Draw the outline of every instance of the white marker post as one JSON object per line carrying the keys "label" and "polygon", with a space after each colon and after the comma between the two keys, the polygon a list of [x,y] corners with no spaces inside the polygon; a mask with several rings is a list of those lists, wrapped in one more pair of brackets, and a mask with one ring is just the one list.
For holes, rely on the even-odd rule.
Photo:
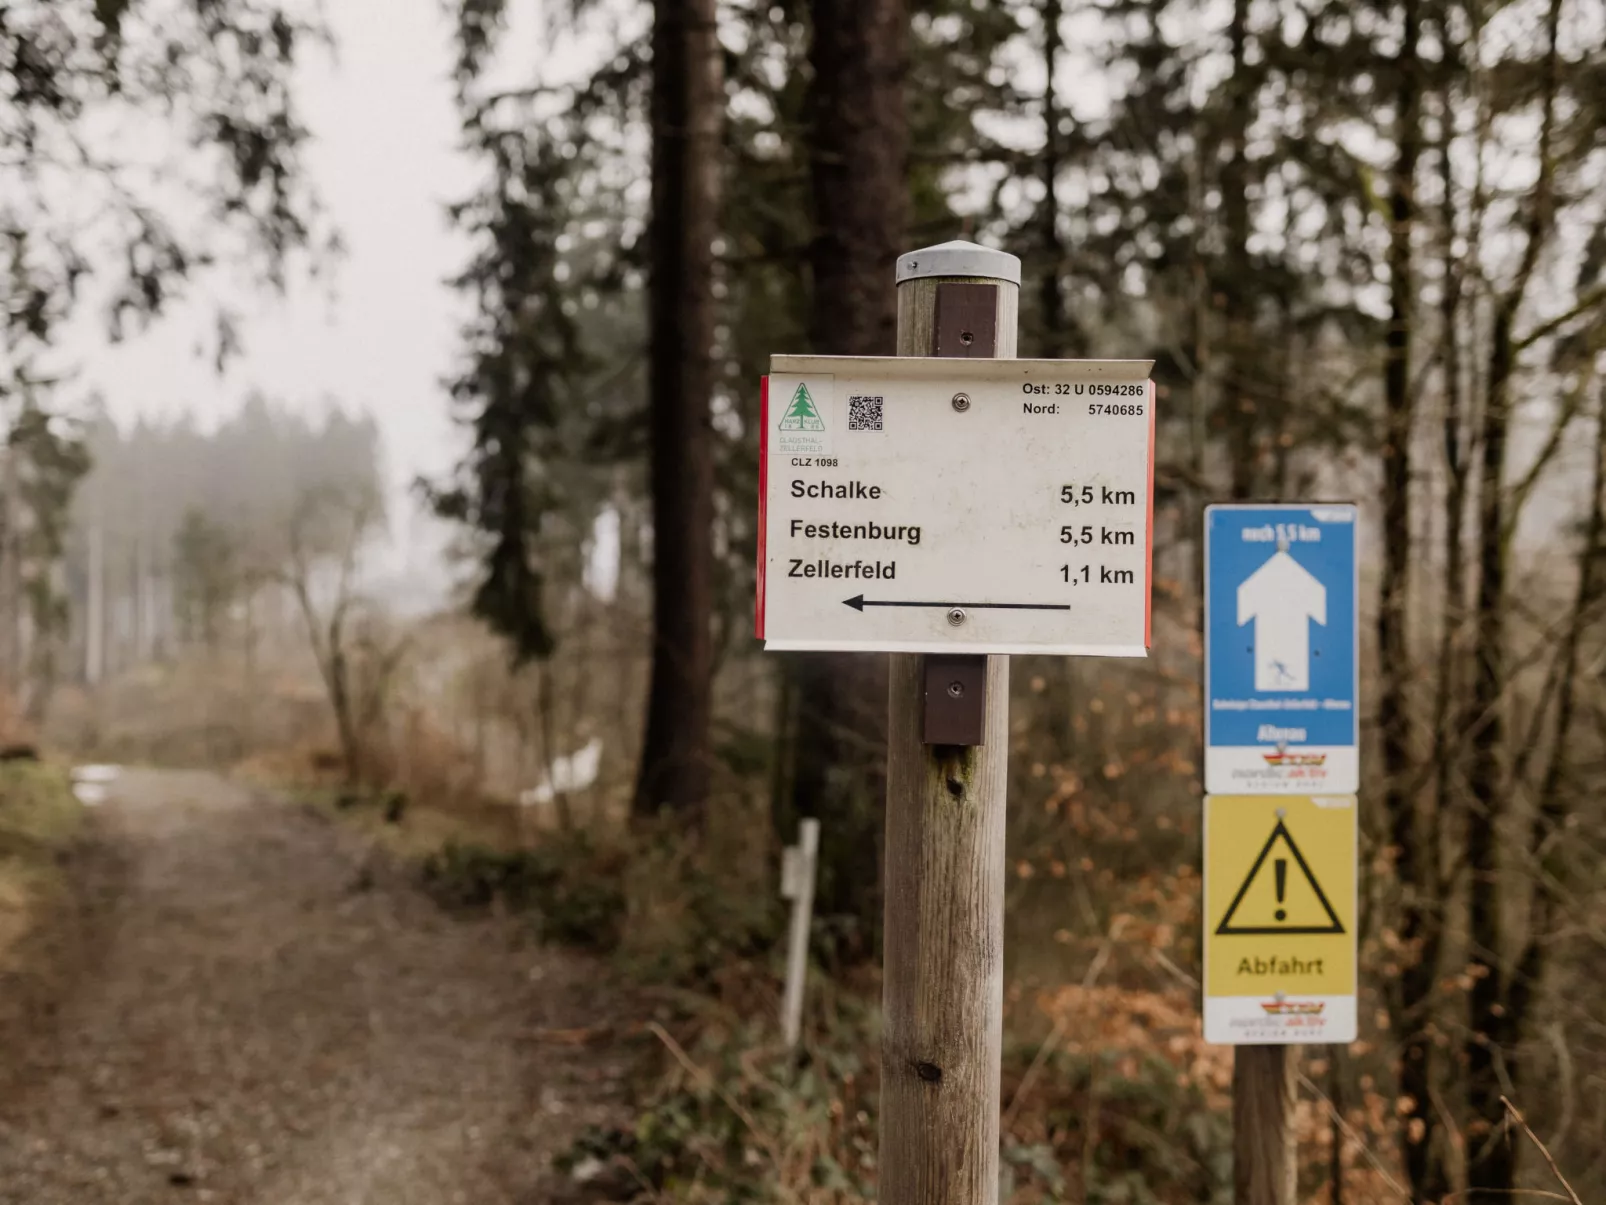
{"label": "white marker post", "polygon": [[782,897],[793,902],[782,1013],[783,1036],[788,1049],[794,1048],[799,1042],[806,982],[820,827],[817,819],[801,820],[798,845],[786,847],[783,852],[782,877]]}

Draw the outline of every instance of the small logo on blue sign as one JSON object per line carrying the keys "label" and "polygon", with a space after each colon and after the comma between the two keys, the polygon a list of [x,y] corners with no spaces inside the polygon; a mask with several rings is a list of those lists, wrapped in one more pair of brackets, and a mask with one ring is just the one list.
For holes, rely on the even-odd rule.
{"label": "small logo on blue sign", "polygon": [[1249,504],[1209,506],[1205,515],[1205,779],[1209,794],[1280,793],[1353,793],[1359,790],[1358,701],[1357,508],[1348,504],[1310,506]]}

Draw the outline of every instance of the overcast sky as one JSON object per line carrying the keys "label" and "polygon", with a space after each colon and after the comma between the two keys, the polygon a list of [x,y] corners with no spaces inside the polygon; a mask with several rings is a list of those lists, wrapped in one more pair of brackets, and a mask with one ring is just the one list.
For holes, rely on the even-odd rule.
{"label": "overcast sky", "polygon": [[453,36],[438,0],[329,0],[325,10],[339,43],[336,56],[310,52],[301,67],[299,99],[312,134],[306,166],[349,251],[329,281],[295,287],[288,298],[253,297],[245,309],[244,352],[219,377],[210,359],[197,353],[210,327],[212,308],[200,303],[178,309],[159,326],[119,347],[105,349],[102,327],[84,331],[72,350],[87,384],[99,389],[119,422],[189,408],[209,421],[232,410],[253,389],[296,406],[320,406],[327,397],[373,412],[382,426],[392,498],[394,549],[387,572],[439,583],[441,526],[423,521],[404,489],[418,473],[448,469],[464,444],[452,426],[441,380],[453,367],[464,303],[442,282],[463,265],[467,246],[447,225],[443,206],[469,192],[475,177],[473,163],[458,151],[458,127],[449,79]]}

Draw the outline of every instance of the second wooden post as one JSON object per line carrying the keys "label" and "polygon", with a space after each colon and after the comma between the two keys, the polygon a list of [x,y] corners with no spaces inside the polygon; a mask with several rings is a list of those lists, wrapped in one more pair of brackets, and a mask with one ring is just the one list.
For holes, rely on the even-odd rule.
{"label": "second wooden post", "polygon": [[[884,1017],[880,1134],[880,1200],[887,1205],[993,1205],[997,1201],[1003,992],[1003,937],[1009,669],[1007,657],[941,657],[900,654],[891,657],[885,866]],[[898,355],[1012,359],[1016,356],[1020,262],[1014,256],[961,241],[909,253],[898,260]],[[967,696],[978,705],[971,716],[950,714]],[[928,712],[928,701],[944,702],[950,713],[940,719]]]}
{"label": "second wooden post", "polygon": [[1234,1205],[1293,1205],[1297,1199],[1297,1165],[1294,1120],[1299,1047],[1279,1045],[1241,1045],[1234,1048],[1233,1103],[1234,1141]]}

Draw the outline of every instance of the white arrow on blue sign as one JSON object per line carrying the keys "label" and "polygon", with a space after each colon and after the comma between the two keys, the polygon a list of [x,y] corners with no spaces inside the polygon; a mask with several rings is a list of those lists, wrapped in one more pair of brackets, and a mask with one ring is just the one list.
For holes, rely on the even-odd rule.
{"label": "white arrow on blue sign", "polygon": [[1208,794],[1353,794],[1359,790],[1358,721],[1358,514],[1354,504],[1294,505],[1211,505],[1205,512],[1205,783]]}

